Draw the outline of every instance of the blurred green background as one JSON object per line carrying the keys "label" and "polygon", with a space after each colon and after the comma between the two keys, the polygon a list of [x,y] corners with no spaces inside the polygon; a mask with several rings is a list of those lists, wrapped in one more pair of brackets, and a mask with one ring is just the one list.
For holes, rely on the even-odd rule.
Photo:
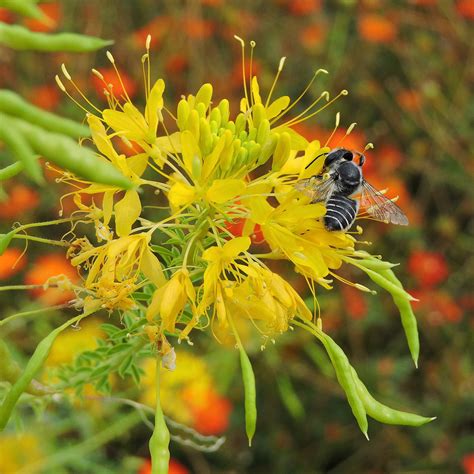
{"label": "blurred green background", "polygon": [[[171,447],[175,473],[474,473],[472,352],[474,191],[473,181],[474,69],[474,2],[467,0],[339,0],[231,0],[137,0],[65,1],[40,4],[51,20],[49,24],[23,19],[0,8],[0,21],[22,23],[37,31],[72,31],[116,40],[111,48],[129,94],[137,104],[144,101],[140,60],[148,32],[152,35],[152,75],[165,78],[167,104],[175,104],[181,94],[194,93],[203,82],[212,82],[217,99],[228,97],[237,109],[242,90],[240,47],[232,35],[256,41],[254,67],[264,91],[270,88],[281,56],[288,57],[277,91],[297,98],[317,68],[327,69],[330,75],[320,76],[300,105],[300,112],[326,89],[333,95],[346,88],[350,94],[300,128],[308,138],[325,140],[333,129],[336,111],[341,113],[341,127],[329,144],[336,147],[351,122],[359,124],[341,144],[361,151],[369,141],[376,147],[367,152],[366,178],[379,189],[388,188],[411,220],[407,229],[370,222],[365,225],[364,239],[374,242],[370,251],[400,264],[397,275],[420,301],[415,306],[421,337],[420,369],[413,369],[395,307],[386,295],[369,296],[337,283],[333,292],[319,291],[325,330],[339,341],[371,391],[388,404],[439,419],[421,428],[394,427],[371,423],[369,443],[358,431],[350,410],[323,354],[309,337],[299,331],[286,335],[262,352],[257,347],[252,357],[257,380],[259,417],[253,448],[246,447],[241,381],[233,352],[204,337],[192,348],[182,348],[195,359],[189,383],[202,395],[202,403],[188,415],[176,414],[191,399],[185,384],[170,388],[169,414],[207,434],[226,435],[226,441],[217,452],[206,453],[175,442]],[[36,410],[21,408],[15,421],[22,435],[14,437],[12,428],[0,437],[0,472],[147,473],[149,428],[127,406],[94,392],[81,403],[52,400],[48,405],[35,399]],[[119,88],[103,50],[87,54],[19,52],[0,47],[0,87],[14,90],[41,107],[81,121],[84,114],[58,89],[53,79],[63,62],[86,95],[103,106],[102,88],[89,71],[94,67]],[[7,232],[15,221],[28,222],[55,218],[63,185],[36,186],[22,176],[4,182],[0,210],[0,232]],[[5,284],[41,282],[51,274],[69,271],[62,257],[33,244],[12,271],[11,264],[23,251],[19,244],[0,259],[0,281]],[[4,328],[2,336],[14,342],[14,355],[20,361],[30,354],[39,336],[54,320],[54,313]],[[0,293],[1,316],[59,302],[55,294]],[[68,336],[52,365],[71,361],[74,349],[88,348],[101,333],[97,325]],[[120,380],[114,388],[114,396],[136,398],[146,404],[146,390]],[[346,271],[345,277],[371,285]],[[292,283],[305,294],[305,288],[297,279]],[[204,389],[196,380],[207,380]]]}

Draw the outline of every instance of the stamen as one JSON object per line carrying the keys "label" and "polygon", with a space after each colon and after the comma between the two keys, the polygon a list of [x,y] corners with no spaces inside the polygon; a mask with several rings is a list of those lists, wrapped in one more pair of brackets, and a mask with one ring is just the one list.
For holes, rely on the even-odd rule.
{"label": "stamen", "polygon": [[267,99],[265,103],[265,108],[267,108],[269,104],[275,87],[281,73],[283,69],[285,61],[286,61],[286,57],[282,57],[280,60],[277,72],[268,95]]}
{"label": "stamen", "polygon": [[236,35],[233,35],[235,39],[240,42],[241,46],[242,60],[242,74],[243,82],[244,94],[247,105],[247,107],[250,107],[249,96],[247,88],[247,84],[245,70],[245,43],[243,39]]}
{"label": "stamen", "polygon": [[106,54],[107,57],[111,63],[116,73],[117,77],[118,78],[123,91],[125,96],[126,100],[131,103],[131,101],[130,97],[129,97],[124,84],[121,77],[117,67],[115,63],[115,60],[113,56],[110,52],[111,51],[107,51]]}
{"label": "stamen", "polygon": [[365,146],[364,151],[365,151],[369,149],[374,149],[374,147],[373,143],[370,142]]}
{"label": "stamen", "polygon": [[151,40],[152,38],[150,34],[148,34],[146,40],[146,50],[149,51],[151,43]]}
{"label": "stamen", "polygon": [[58,75],[55,75],[55,80],[58,86],[69,98],[69,99],[73,101],[76,105],[87,113],[92,113],[87,109],[80,103],[69,93],[60,79]]}
{"label": "stamen", "polygon": [[[256,45],[256,42],[252,40],[253,41],[250,41],[251,50],[250,54],[249,73],[249,84],[251,88],[251,86],[253,78],[253,57],[254,49]],[[254,103],[254,99],[253,94],[251,89],[250,93],[251,107],[253,107]]]}
{"label": "stamen", "polygon": [[[340,97],[343,96],[348,95],[348,90],[342,90],[338,95],[322,107],[308,115],[304,117],[303,115],[310,109],[314,107],[320,99],[318,99],[308,108],[301,114],[294,119],[289,121],[284,124],[286,126],[292,126],[299,123],[309,119],[316,115],[326,108],[334,102]],[[322,96],[325,93],[323,92]],[[327,91],[324,92],[327,93]]]}
{"label": "stamen", "polygon": [[[302,98],[308,91],[315,80],[318,74],[323,73],[328,74],[328,71],[324,69],[320,69],[316,70],[311,79],[305,88],[294,102],[290,104],[288,108],[284,110],[278,115],[273,119],[271,120],[271,124],[272,124],[278,120],[295,107],[295,106]],[[329,95],[327,92],[323,92],[320,97],[324,94],[326,93],[328,98],[327,100],[329,100]]]}
{"label": "stamen", "polygon": [[328,146],[329,143],[337,130],[339,126],[340,120],[340,112],[337,112],[336,114],[336,118],[335,125],[333,129],[324,146]]}
{"label": "stamen", "polygon": [[68,72],[64,63],[61,64],[61,69],[64,75],[68,80],[72,81],[72,78]]}

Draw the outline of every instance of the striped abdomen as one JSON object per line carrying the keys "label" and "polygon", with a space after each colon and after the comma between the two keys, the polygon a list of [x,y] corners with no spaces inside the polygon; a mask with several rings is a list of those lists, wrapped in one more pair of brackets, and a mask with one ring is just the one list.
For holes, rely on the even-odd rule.
{"label": "striped abdomen", "polygon": [[357,214],[359,205],[358,201],[341,195],[333,195],[326,201],[326,213],[324,217],[324,223],[327,230],[332,231],[338,231],[347,230],[353,223]]}

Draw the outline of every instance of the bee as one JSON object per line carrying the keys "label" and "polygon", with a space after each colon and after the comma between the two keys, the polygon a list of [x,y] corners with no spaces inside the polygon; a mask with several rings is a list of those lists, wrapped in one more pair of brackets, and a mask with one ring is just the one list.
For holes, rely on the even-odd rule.
{"label": "bee", "polygon": [[[363,177],[362,168],[365,162],[365,157],[362,153],[342,148],[337,148],[328,152],[324,164],[323,173],[300,181],[296,184],[295,188],[310,197],[312,203],[324,202],[326,209],[324,220],[325,228],[329,231],[346,231],[353,225],[360,208],[361,208],[376,220],[399,225],[408,225],[408,219],[401,209],[393,202],[367,182]],[[318,155],[307,167],[311,165],[318,157],[324,155]]]}

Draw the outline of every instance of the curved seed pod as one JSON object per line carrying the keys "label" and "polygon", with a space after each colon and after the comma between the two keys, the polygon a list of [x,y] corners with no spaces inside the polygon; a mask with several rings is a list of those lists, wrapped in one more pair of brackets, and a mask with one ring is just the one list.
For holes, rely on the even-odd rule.
{"label": "curved seed pod", "polygon": [[255,433],[257,416],[256,399],[255,376],[249,359],[245,351],[241,345],[239,345],[241,368],[245,394],[245,412],[246,432],[249,442],[249,446],[251,446],[252,439]]}
{"label": "curved seed pod", "polygon": [[16,0],[0,0],[0,7],[30,18],[39,19],[44,16],[42,10],[37,6],[35,1],[29,0],[24,0],[20,1]]}
{"label": "curved seed pod", "polygon": [[[98,156],[91,150],[85,147],[80,146],[72,139],[60,134],[46,131],[21,119],[8,118],[12,124],[28,141],[34,151],[55,163],[61,167],[70,171],[77,175],[90,181],[119,187],[125,189],[130,189],[134,186],[127,178],[110,163]],[[4,115],[0,113],[0,122]]]}
{"label": "curved seed pod", "polygon": [[43,110],[30,104],[17,94],[10,90],[0,89],[0,111],[20,118],[51,131],[67,135],[73,138],[89,137],[91,134],[89,127],[78,123],[74,121]]}
{"label": "curved seed pod", "polygon": [[24,164],[23,166],[22,162],[19,161],[0,169],[0,181],[6,180],[17,175],[18,174],[24,169]]}
{"label": "curved seed pod", "polygon": [[433,421],[437,417],[425,417],[415,414],[401,411],[393,409],[381,403],[374,399],[358,376],[355,370],[352,367],[352,375],[357,387],[357,391],[368,415],[379,422],[396,425],[419,426]]}
{"label": "curved seed pod", "polygon": [[36,32],[32,32],[26,28],[16,25],[11,25],[4,23],[0,23],[0,43],[16,50],[53,51],[84,52],[93,51],[112,44],[114,42],[109,40],[104,40],[100,38],[71,33],[48,34]]}

